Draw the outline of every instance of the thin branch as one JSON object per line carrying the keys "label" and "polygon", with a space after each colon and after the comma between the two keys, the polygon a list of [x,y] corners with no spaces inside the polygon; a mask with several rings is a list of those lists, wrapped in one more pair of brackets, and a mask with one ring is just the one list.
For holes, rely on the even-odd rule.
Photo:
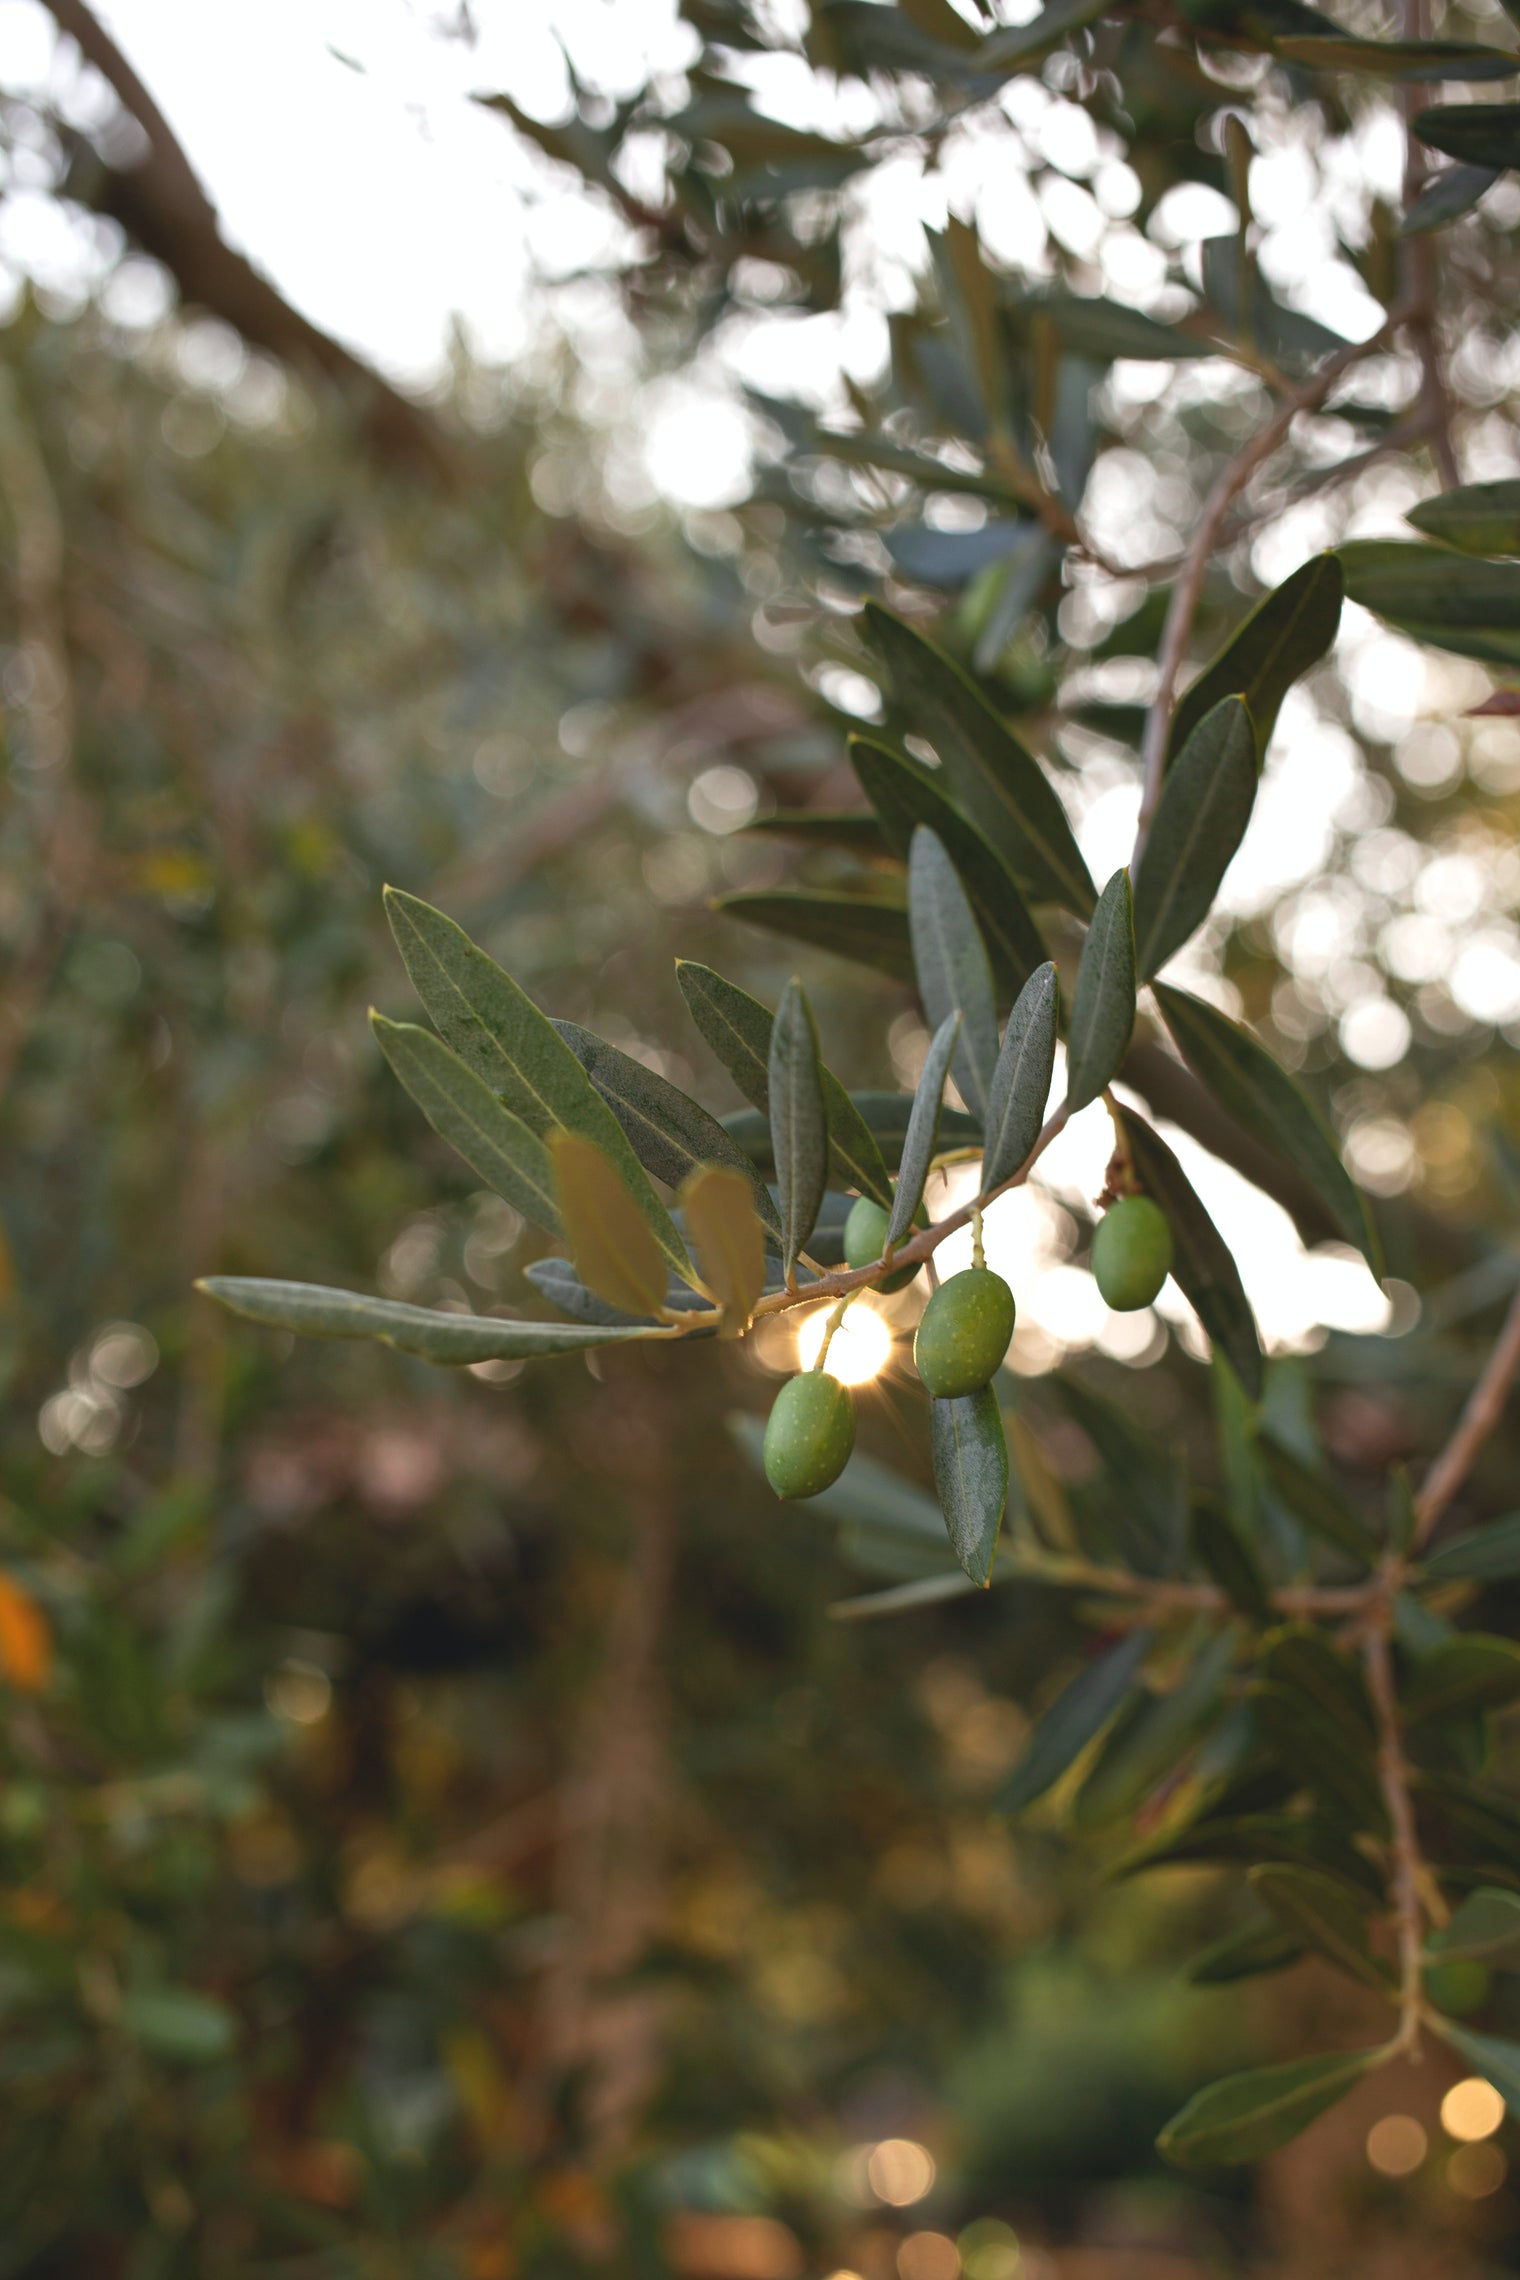
{"label": "thin branch", "polygon": [[1189,644],[1206,574],[1231,508],[1258,468],[1281,446],[1299,415],[1317,409],[1348,370],[1381,348],[1403,319],[1402,309],[1391,312],[1378,332],[1363,342],[1349,343],[1324,363],[1310,380],[1294,391],[1223,469],[1210,492],[1181,565],[1166,618],[1158,664],[1157,685],[1147,719],[1143,748],[1144,776],[1142,806],[1134,855],[1138,859],[1161,791],[1167,743],[1177,683]]}
{"label": "thin branch", "polygon": [[1383,1603],[1364,1634],[1364,1665],[1378,1729],[1377,1765],[1379,1785],[1389,1819],[1394,1921],[1398,1952],[1400,2028],[1390,2052],[1417,2056],[1423,1995],[1423,1914],[1420,1894],[1424,1875],[1404,1755],[1390,1644],[1392,1587],[1395,1579],[1391,1573],[1383,1583]]}
{"label": "thin branch", "polygon": [[1449,1440],[1431,1468],[1416,1500],[1415,1548],[1424,1543],[1470,1472],[1479,1450],[1500,1423],[1510,1389],[1520,1367],[1520,1293],[1516,1291],[1496,1343]]}

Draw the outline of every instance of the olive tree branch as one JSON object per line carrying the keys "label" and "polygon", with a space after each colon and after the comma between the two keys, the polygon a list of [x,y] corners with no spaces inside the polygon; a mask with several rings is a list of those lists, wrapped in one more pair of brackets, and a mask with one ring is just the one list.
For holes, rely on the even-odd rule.
{"label": "olive tree branch", "polygon": [[1520,1367],[1520,1293],[1517,1289],[1491,1353],[1447,1443],[1434,1462],[1416,1499],[1415,1548],[1423,1544],[1465,1480],[1481,1447],[1500,1423],[1511,1386]]}

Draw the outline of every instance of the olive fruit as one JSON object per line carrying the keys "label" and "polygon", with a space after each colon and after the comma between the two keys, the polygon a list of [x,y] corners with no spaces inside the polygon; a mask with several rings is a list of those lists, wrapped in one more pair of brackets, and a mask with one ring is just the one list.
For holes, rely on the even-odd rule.
{"label": "olive fruit", "polygon": [[1015,1324],[1015,1300],[1005,1279],[986,1268],[973,1266],[949,1278],[931,1296],[915,1336],[914,1357],[920,1380],[935,1398],[954,1398],[974,1393],[989,1383],[1005,1357]]}
{"label": "olive fruit", "polygon": [[778,1497],[789,1500],[804,1499],[820,1493],[837,1479],[851,1455],[855,1434],[855,1412],[852,1394],[839,1380],[824,1370],[814,1370],[794,1376],[779,1390],[769,1416],[764,1437],[764,1465],[767,1478]]}
{"label": "olive fruit", "polygon": [[1173,1236],[1166,1215],[1148,1195],[1129,1195],[1112,1204],[1095,1228],[1091,1246],[1091,1267],[1101,1295],[1111,1310],[1132,1311],[1149,1306],[1159,1293],[1172,1267]]}
{"label": "olive fruit", "polygon": [[[871,1197],[861,1196],[854,1203],[845,1222],[843,1241],[845,1264],[853,1270],[871,1265],[881,1258],[889,1221],[888,1211]],[[882,1293],[888,1294],[906,1287],[918,1273],[917,1265],[910,1265],[883,1278],[875,1287]]]}

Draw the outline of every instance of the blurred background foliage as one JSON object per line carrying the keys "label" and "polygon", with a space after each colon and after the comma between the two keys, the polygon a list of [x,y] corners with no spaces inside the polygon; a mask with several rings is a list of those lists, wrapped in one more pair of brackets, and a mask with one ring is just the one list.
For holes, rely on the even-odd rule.
{"label": "blurred background foliage", "polygon": [[[1248,2185],[1206,2191],[1158,2173],[1153,2132],[1191,2086],[1350,2000],[1307,1969],[1249,1995],[1183,1987],[1177,1964],[1218,1912],[1210,1875],[1105,1888],[1103,1831],[1081,1850],[986,1811],[1075,1636],[1056,1602],[1006,1594],[876,1627],[829,1620],[861,1578],[818,1518],[774,1507],[732,1446],[726,1413],[763,1406],[749,1359],[631,1352],[584,1366],[445,1374],[360,1348],[290,1347],[228,1325],[189,1290],[200,1271],[291,1272],[443,1304],[532,1303],[522,1227],[430,1140],[371,1050],[362,1009],[405,1003],[377,904],[387,879],[445,906],[537,994],[731,1107],[676,1005],[677,949],[774,996],[791,958],[709,907],[722,892],[850,875],[855,858],[739,828],[776,810],[856,806],[842,738],[870,697],[846,611],[865,585],[941,611],[939,631],[1092,803],[1119,784],[1156,627],[1061,579],[1059,534],[990,549],[974,379],[982,251],[952,224],[895,327],[888,375],[833,417],[757,402],[763,469],[751,503],[681,516],[619,502],[602,436],[575,414],[570,348],[543,345],[531,381],[470,366],[419,410],[214,286],[147,328],[29,294],[7,324],[0,408],[6,800],[0,812],[5,1414],[0,1540],[5,1779],[0,1796],[0,2275],[691,2275],[766,2280],[849,2269],[874,2280],[1179,2280],[1208,2270],[1420,2272],[1502,2269],[1520,2216],[1508,2193],[1368,2165],[1367,2134],[1391,2099],[1437,2133],[1441,2064],[1369,2092]],[[1266,875],[1207,953],[1244,1010],[1315,1083],[1383,1206],[1397,1296],[1378,1327],[1281,1329],[1275,1391],[1354,1473],[1430,1447],[1514,1278],[1513,1003],[1456,965],[1480,922],[1500,963],[1514,951],[1516,728],[1446,718],[1489,687],[1479,668],[1438,660],[1415,722],[1388,702],[1388,653],[1314,685],[1340,788],[1306,865]],[[690,0],[709,49],[670,136],[680,173],[624,279],[652,369],[681,370],[744,304],[830,308],[850,272],[847,163],[756,128],[731,66],[766,33],[729,0]],[[1255,403],[1234,382],[1148,393],[1133,334],[1074,337],[1004,308],[1036,395],[993,416],[1049,429],[1065,376],[1070,473],[1172,486],[1118,496],[1142,559],[1166,552]],[[1106,1493],[1094,1449],[1048,1373],[1062,1363],[1220,1470],[1209,1378],[1175,1322],[1125,1354],[1069,1304],[1087,1230],[1053,1193],[1040,1265],[1068,1309],[1035,1306],[1016,1397],[1027,1475],[1052,1497]],[[1135,23],[1117,56],[1048,67],[1053,96],[1135,150],[1141,226],[1179,183],[1227,184],[1215,77]],[[1458,418],[1480,462],[1513,399],[1492,355],[1513,289],[1512,205],[1454,263]],[[851,1082],[909,1082],[922,1034],[901,990],[820,954],[806,966],[832,1064]],[[6,136],[174,267],[148,166],[133,209],[72,130],[11,99]],[[636,222],[608,103],[582,87],[570,122],[510,119]],[[954,11],[817,8],[811,62],[882,76],[845,50],[889,19],[916,66]],[[1248,552],[1210,582],[1204,648],[1249,606]],[[1484,1515],[1515,1499],[1514,1454],[1496,1443],[1470,1497]],[[893,436],[902,465],[858,466],[848,432]],[[890,1380],[866,1437],[903,1458]],[[1330,102],[1307,130],[1323,156],[1350,123]],[[1303,348],[1273,302],[1264,356]]]}

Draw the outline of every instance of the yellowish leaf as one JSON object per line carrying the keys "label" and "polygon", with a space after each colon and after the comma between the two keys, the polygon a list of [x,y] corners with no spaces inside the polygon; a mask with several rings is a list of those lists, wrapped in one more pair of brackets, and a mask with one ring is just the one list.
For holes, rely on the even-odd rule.
{"label": "yellowish leaf", "polygon": [[562,1128],[551,1131],[548,1141],[560,1195],[562,1223],[580,1282],[613,1306],[637,1317],[657,1313],[664,1305],[667,1288],[667,1265],[648,1223],[611,1162],[593,1142]]}
{"label": "yellowish leaf", "polygon": [[682,1185],[679,1198],[706,1288],[724,1311],[719,1335],[727,1339],[743,1335],[765,1284],[764,1231],[753,1205],[751,1183],[741,1172],[718,1165],[699,1166]]}

